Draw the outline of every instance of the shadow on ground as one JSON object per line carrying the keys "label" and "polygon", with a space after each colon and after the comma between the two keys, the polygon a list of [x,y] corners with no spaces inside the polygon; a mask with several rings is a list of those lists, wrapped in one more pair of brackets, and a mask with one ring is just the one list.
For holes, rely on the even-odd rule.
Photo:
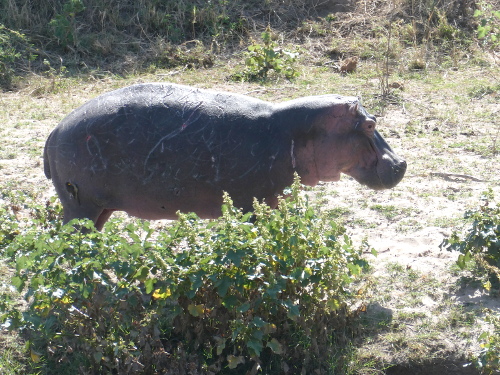
{"label": "shadow on ground", "polygon": [[404,366],[400,365],[394,366],[386,370],[385,374],[388,375],[479,375],[482,373],[472,365],[466,365],[465,361],[461,363],[458,363],[450,361],[441,361],[437,362],[431,362],[427,364],[412,366]]}

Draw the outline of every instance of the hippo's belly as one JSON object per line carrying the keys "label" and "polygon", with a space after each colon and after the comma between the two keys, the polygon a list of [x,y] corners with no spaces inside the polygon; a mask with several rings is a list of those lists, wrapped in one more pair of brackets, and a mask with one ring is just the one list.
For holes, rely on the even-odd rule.
{"label": "hippo's belly", "polygon": [[115,208],[111,201],[108,205],[110,209],[122,210],[133,216],[148,220],[167,219],[178,219],[177,212],[196,212],[199,217],[205,219],[216,218],[220,216],[222,200],[222,192],[212,188],[201,185],[197,187],[195,186],[179,186],[172,187],[164,186],[164,189],[146,189],[141,192],[141,187],[137,187],[137,193],[127,192],[117,195],[121,197]]}

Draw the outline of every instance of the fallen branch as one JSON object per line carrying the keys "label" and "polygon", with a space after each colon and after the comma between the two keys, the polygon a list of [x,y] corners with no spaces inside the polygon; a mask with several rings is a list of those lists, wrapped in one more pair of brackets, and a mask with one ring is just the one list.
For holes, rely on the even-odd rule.
{"label": "fallen branch", "polygon": [[479,179],[479,178],[470,175],[462,174],[449,173],[439,172],[431,172],[428,174],[422,174],[406,176],[407,177],[425,177],[432,176],[441,177],[449,181],[454,181],[453,178],[459,178],[473,181],[478,182],[488,182],[488,180]]}
{"label": "fallen branch", "polygon": [[431,172],[430,175],[433,176],[441,177],[445,179],[449,180],[452,178],[459,178],[466,179],[478,182],[486,182],[486,180],[484,180],[477,178],[473,176],[463,174],[447,173],[435,172]]}

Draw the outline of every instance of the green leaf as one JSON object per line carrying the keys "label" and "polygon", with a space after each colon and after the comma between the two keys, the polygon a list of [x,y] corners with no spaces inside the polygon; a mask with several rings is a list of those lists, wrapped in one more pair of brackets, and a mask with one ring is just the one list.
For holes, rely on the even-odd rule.
{"label": "green leaf", "polygon": [[270,348],[274,353],[279,355],[282,354],[283,354],[283,350],[282,346],[277,339],[274,338],[269,341],[268,341],[266,346]]}
{"label": "green leaf", "polygon": [[309,279],[312,274],[311,269],[308,267],[302,268],[304,267],[297,267],[291,272],[290,277],[292,280],[303,281]]}
{"label": "green leaf", "polygon": [[152,278],[148,278],[144,283],[146,290],[146,294],[150,294],[154,289],[155,283],[156,283],[156,279]]}
{"label": "green leaf", "polygon": [[252,355],[259,357],[261,352],[263,348],[263,344],[261,340],[259,340],[251,338],[246,343],[247,346]]}
{"label": "green leaf", "polygon": [[228,368],[230,369],[234,369],[240,364],[246,363],[243,356],[239,356],[229,355],[227,357],[228,364]]}
{"label": "green leaf", "polygon": [[244,313],[249,310],[251,306],[249,302],[244,302],[246,303],[241,304],[239,308],[237,309],[239,313]]}
{"label": "green leaf", "polygon": [[491,333],[489,332],[482,332],[480,336],[479,335],[479,340],[486,340],[490,337]]}
{"label": "green leaf", "polygon": [[265,290],[265,294],[266,294],[273,299],[277,299],[279,294],[286,288],[286,280],[282,279],[280,280],[276,280],[276,282]]}
{"label": "green leaf", "polygon": [[191,287],[191,291],[195,293],[203,284],[204,280],[203,275],[204,277],[205,273],[203,270],[201,270],[197,272],[197,273],[189,275],[189,278],[192,284]]}
{"label": "green leaf", "polygon": [[339,309],[341,306],[341,304],[339,300],[335,298],[329,298],[326,304],[327,308],[331,310],[331,311],[335,311]]}
{"label": "green leaf", "polygon": [[471,253],[467,251],[465,254],[460,254],[458,257],[457,264],[462,270],[466,268],[466,264],[470,261],[471,257]]}
{"label": "green leaf", "polygon": [[285,300],[281,302],[283,303],[282,304],[287,310],[287,316],[292,319],[294,319],[300,316],[300,311],[298,306],[294,304],[289,300]]}
{"label": "green leaf", "polygon": [[221,355],[226,346],[226,339],[220,339],[217,344],[216,349],[217,355]]}
{"label": "green leaf", "polygon": [[137,270],[133,277],[133,278],[138,280],[141,281],[145,281],[149,275],[149,267],[145,266],[143,266]]}
{"label": "green leaf", "polygon": [[300,312],[299,307],[300,306],[294,305],[290,307],[288,313],[287,311],[287,316],[291,318],[295,318],[300,316]]}
{"label": "green leaf", "polygon": [[80,290],[84,298],[88,298],[93,291],[93,286],[91,285],[80,285]]}
{"label": "green leaf", "polygon": [[352,275],[360,275],[362,271],[362,269],[359,265],[352,263],[348,263],[347,266]]}
{"label": "green leaf", "polygon": [[232,309],[236,306],[238,302],[238,298],[234,295],[226,295],[223,300],[222,302],[223,306],[227,308],[228,309]]}
{"label": "green leaf", "polygon": [[14,287],[16,287],[17,291],[20,292],[23,290],[25,283],[25,278],[17,277],[19,276],[14,276],[13,278],[12,276],[11,282]]}
{"label": "green leaf", "polygon": [[204,305],[198,304],[200,305],[190,304],[188,306],[188,311],[192,316],[197,317],[203,315],[205,310]]}
{"label": "green leaf", "polygon": [[20,256],[22,257],[19,257],[16,263],[16,270],[19,271],[28,268],[32,263],[31,259],[24,255]]}
{"label": "green leaf", "polygon": [[488,28],[483,25],[479,26],[478,25],[477,32],[478,38],[481,39],[485,38],[485,37],[488,32]]}
{"label": "green leaf", "polygon": [[242,261],[248,253],[244,250],[240,249],[234,250],[235,249],[231,249],[226,253],[226,256],[236,267],[240,267]]}
{"label": "green leaf", "polygon": [[217,293],[218,293],[220,297],[225,297],[229,288],[232,284],[232,280],[228,277],[226,276],[219,280],[215,283],[215,287],[217,288]]}
{"label": "green leaf", "polygon": [[257,316],[253,318],[252,322],[254,326],[260,328],[264,327],[267,323],[260,317]]}
{"label": "green leaf", "polygon": [[96,363],[100,363],[103,357],[103,353],[101,351],[97,351],[95,352],[94,352],[93,356],[94,360]]}

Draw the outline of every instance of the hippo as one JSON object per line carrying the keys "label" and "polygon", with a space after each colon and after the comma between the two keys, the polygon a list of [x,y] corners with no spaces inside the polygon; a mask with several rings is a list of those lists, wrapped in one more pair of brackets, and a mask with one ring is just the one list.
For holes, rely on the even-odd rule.
{"label": "hippo", "polygon": [[338,181],[342,172],[369,188],[377,190],[393,188],[400,182],[406,171],[406,161],[395,154],[376,129],[376,118],[365,111],[357,98],[330,94],[300,98],[280,103],[272,103],[243,95],[213,91],[166,83],[147,83],[134,85],[103,94],[78,108],[65,117],[49,136],[44,149],[44,171],[47,178],[52,180],[63,207],[64,223],[76,218],[89,218],[99,231],[114,211],[125,211],[130,215],[145,219],[176,219],[178,212],[194,212],[201,218],[215,218],[220,215],[224,191],[230,195],[236,207],[248,212],[252,210],[254,198],[275,208],[284,189],[292,184],[296,172],[304,185],[314,186],[320,181]]}

